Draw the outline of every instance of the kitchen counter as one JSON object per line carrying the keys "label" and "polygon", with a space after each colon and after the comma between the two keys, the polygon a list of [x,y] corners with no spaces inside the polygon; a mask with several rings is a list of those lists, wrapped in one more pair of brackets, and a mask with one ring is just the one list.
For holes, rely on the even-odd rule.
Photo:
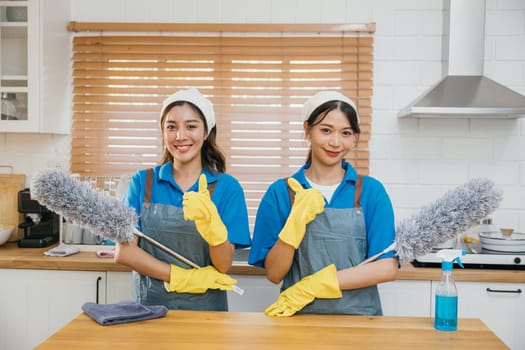
{"label": "kitchen counter", "polygon": [[[90,271],[113,271],[120,272],[131,271],[128,267],[116,263],[110,258],[98,258],[95,252],[82,252],[66,257],[49,257],[42,254],[51,247],[41,248],[18,248],[15,243],[7,243],[0,247],[0,268],[17,269],[75,270]],[[456,281],[483,282],[525,283],[525,271],[511,270],[467,269],[454,269],[454,277]],[[441,268],[417,268],[405,263],[400,269],[397,276],[397,280],[441,280]],[[256,267],[250,266],[245,262],[234,262],[234,266],[229,270],[229,274],[242,275],[264,275],[264,271]]]}
{"label": "kitchen counter", "polygon": [[[112,258],[98,258],[95,251],[84,251],[65,257],[55,257],[45,256],[44,252],[52,248],[53,246],[42,248],[19,248],[16,243],[6,243],[0,247],[0,268],[19,269],[35,269],[58,270],[106,271],[119,272],[132,271],[129,267],[114,262]],[[263,269],[249,266],[244,262],[239,262],[229,270],[229,274],[250,275],[264,275]]]}
{"label": "kitchen counter", "polygon": [[83,349],[174,349],[254,349],[366,349],[448,349],[508,349],[502,341],[478,319],[459,319],[457,332],[444,332],[433,329],[433,318],[415,317],[406,317],[327,315],[296,315],[292,317],[279,318],[267,317],[262,313],[240,312],[178,311],[171,311],[163,318],[139,322],[108,326],[101,326],[83,313],[38,346],[36,350]]}

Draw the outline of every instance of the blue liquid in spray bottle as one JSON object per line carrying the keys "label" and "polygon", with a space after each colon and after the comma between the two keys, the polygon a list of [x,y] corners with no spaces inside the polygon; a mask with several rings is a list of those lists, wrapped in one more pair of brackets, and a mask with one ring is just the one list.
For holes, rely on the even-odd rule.
{"label": "blue liquid in spray bottle", "polygon": [[458,295],[456,286],[452,274],[453,263],[456,259],[459,266],[463,267],[459,257],[465,255],[465,251],[461,250],[441,250],[435,255],[442,258],[442,278],[436,290],[435,301],[435,315],[434,326],[437,330],[446,331],[453,331],[457,330],[458,316]]}

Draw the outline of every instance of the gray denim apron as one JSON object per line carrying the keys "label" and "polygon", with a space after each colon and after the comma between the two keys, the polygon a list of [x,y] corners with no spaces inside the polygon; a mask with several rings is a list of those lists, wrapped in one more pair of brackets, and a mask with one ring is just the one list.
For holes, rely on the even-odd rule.
{"label": "gray denim apron", "polygon": [[[328,265],[335,264],[338,271],[356,265],[366,259],[367,245],[366,228],[360,202],[360,198],[362,187],[362,178],[360,175],[357,181],[354,202],[354,208],[339,209],[327,208],[307,225],[305,237],[296,251],[291,268],[283,280],[282,291],[291,286],[303,278],[316,272]],[[351,290],[343,290],[341,299],[316,299],[298,313],[383,315],[377,285],[364,288]]]}
{"label": "gray denim apron", "polygon": [[[143,233],[149,236],[202,267],[211,265],[208,245],[198,232],[192,220],[184,220],[182,208],[168,205],[150,203],[152,184],[152,180],[147,178],[154,176],[148,168],[144,201],[142,207],[140,217]],[[226,291],[211,289],[202,294],[167,292],[164,287],[164,282],[156,279],[133,272],[133,296],[137,302],[147,305],[164,305],[170,309],[195,310],[228,311],[228,307]],[[191,268],[174,257],[144,240],[139,240],[139,246],[147,252],[162,261],[185,268]],[[209,188],[211,196],[212,188],[211,183]]]}

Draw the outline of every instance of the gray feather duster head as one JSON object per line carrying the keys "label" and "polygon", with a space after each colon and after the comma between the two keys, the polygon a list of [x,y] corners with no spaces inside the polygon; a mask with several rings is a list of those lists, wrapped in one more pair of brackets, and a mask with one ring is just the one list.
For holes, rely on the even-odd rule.
{"label": "gray feather duster head", "polygon": [[502,198],[502,192],[495,189],[492,181],[488,179],[475,178],[451,190],[438,200],[424,207],[417,213],[400,222],[397,227],[395,240],[397,254],[403,261],[411,261],[418,257],[431,252],[432,247],[456,236],[475,224],[492,212],[498,207]]}
{"label": "gray feather duster head", "polygon": [[58,169],[48,169],[36,173],[31,182],[30,189],[32,198],[51,210],[76,223],[89,229],[105,238],[119,242],[128,242],[134,239],[133,229],[139,219],[134,210],[126,206],[115,198],[92,189],[87,185],[75,179]]}

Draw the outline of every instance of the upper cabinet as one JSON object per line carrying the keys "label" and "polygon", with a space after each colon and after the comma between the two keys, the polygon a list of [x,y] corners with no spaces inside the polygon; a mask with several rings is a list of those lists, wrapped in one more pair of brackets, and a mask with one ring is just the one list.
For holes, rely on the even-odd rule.
{"label": "upper cabinet", "polygon": [[0,132],[47,133],[66,134],[70,132],[71,126],[70,36],[67,30],[67,23],[69,19],[69,0],[55,0],[51,1],[39,0],[16,1],[12,0],[0,0],[0,77],[1,109]]}

